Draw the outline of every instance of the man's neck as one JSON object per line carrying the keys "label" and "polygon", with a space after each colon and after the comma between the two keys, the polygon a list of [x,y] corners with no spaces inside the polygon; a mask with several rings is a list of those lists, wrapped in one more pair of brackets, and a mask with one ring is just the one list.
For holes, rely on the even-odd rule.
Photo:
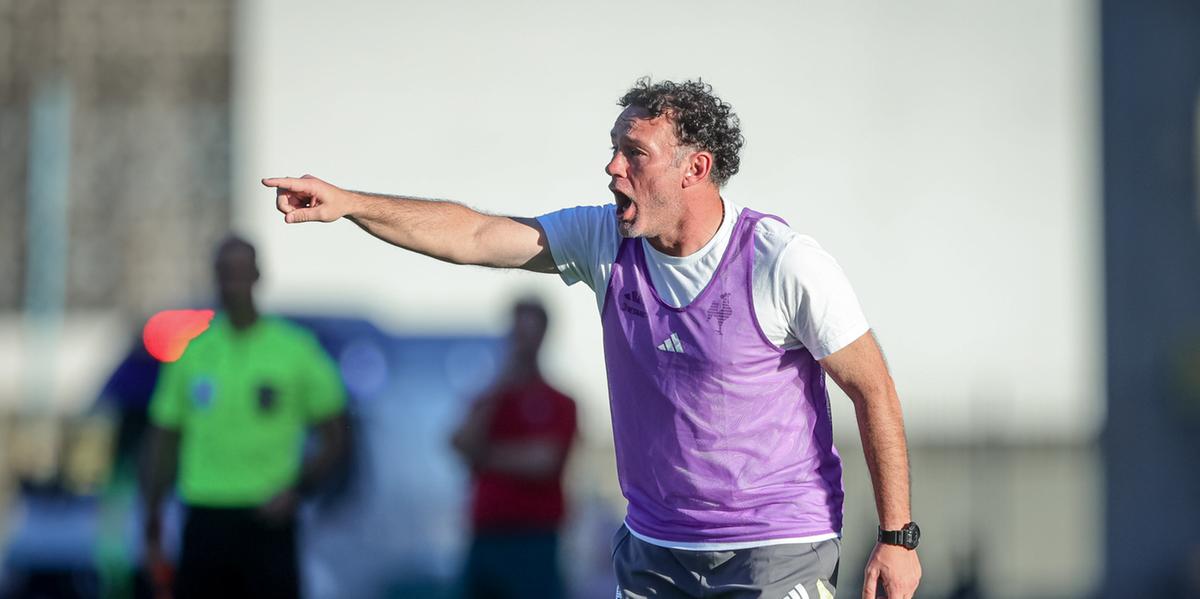
{"label": "man's neck", "polygon": [[525,359],[513,359],[507,366],[504,378],[511,383],[520,383],[541,378],[540,370],[537,359],[535,358],[531,360]]}
{"label": "man's neck", "polygon": [[681,199],[685,211],[670,232],[646,239],[654,249],[664,254],[679,257],[691,255],[706,245],[716,234],[724,221],[724,203],[717,188],[713,187],[698,192],[694,197]]}
{"label": "man's neck", "polygon": [[252,304],[250,307],[234,310],[227,310],[227,315],[230,323],[234,329],[240,332],[249,329],[257,322],[259,315],[255,307]]}

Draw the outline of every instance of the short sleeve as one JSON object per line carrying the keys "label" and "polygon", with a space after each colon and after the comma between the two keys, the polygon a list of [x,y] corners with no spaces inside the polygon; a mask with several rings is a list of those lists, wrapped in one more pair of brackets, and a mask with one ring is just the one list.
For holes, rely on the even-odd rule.
{"label": "short sleeve", "polygon": [[298,371],[302,374],[301,389],[304,399],[304,410],[307,421],[314,422],[324,420],[343,411],[346,401],[346,392],[336,364],[311,334],[304,332],[297,344],[297,350],[302,353],[298,362]]}
{"label": "short sleeve", "polygon": [[869,325],[849,280],[836,260],[814,240],[806,236],[798,235],[781,252],[776,266],[781,308],[787,313],[788,333],[803,345],[817,359],[822,359],[850,344],[869,330]]}
{"label": "short sleeve", "polygon": [[613,205],[601,206],[582,206],[565,209],[539,216],[538,220],[546,234],[550,248],[560,275],[565,283],[569,285],[582,281],[600,294],[606,286],[619,242],[619,235],[616,228],[615,209]]}
{"label": "short sleeve", "polygon": [[181,428],[186,415],[187,395],[184,383],[185,377],[182,364],[178,361],[170,363],[165,363],[160,368],[154,391],[149,404],[148,413],[149,418],[152,423],[162,428],[175,430]]}

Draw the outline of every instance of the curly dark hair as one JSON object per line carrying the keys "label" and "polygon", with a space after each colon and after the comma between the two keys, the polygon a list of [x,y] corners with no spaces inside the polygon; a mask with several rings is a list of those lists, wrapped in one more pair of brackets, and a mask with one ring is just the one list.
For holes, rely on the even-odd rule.
{"label": "curly dark hair", "polygon": [[712,86],[699,79],[694,81],[689,80],[678,83],[666,80],[655,83],[648,77],[642,77],[617,102],[622,107],[635,106],[647,109],[653,116],[668,115],[675,125],[676,136],[681,145],[693,147],[713,153],[714,165],[710,177],[718,187],[723,186],[740,168],[740,151],[745,142],[740,130],[740,121],[730,105],[712,93]]}

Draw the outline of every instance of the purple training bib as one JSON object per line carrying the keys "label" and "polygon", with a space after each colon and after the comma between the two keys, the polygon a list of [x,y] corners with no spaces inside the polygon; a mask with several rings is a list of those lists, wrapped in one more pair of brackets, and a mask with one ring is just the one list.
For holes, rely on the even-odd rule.
{"label": "purple training bib", "polygon": [[687,307],[675,308],[661,301],[649,277],[641,238],[621,240],[601,314],[619,482],[629,504],[627,524],[639,534],[667,541],[709,543],[758,541],[839,533],[842,525],[842,464],[832,442],[832,427],[823,369],[806,349],[785,351],[771,344],[758,325],[753,302],[754,230],[763,214],[743,208],[727,248],[710,282]]}

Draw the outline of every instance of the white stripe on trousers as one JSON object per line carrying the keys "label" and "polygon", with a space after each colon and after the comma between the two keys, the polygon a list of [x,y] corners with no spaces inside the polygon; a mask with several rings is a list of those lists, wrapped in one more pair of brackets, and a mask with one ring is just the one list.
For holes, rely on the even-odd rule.
{"label": "white stripe on trousers", "polygon": [[797,584],[793,590],[789,591],[787,597],[784,599],[810,599],[809,595],[802,585],[803,584]]}

